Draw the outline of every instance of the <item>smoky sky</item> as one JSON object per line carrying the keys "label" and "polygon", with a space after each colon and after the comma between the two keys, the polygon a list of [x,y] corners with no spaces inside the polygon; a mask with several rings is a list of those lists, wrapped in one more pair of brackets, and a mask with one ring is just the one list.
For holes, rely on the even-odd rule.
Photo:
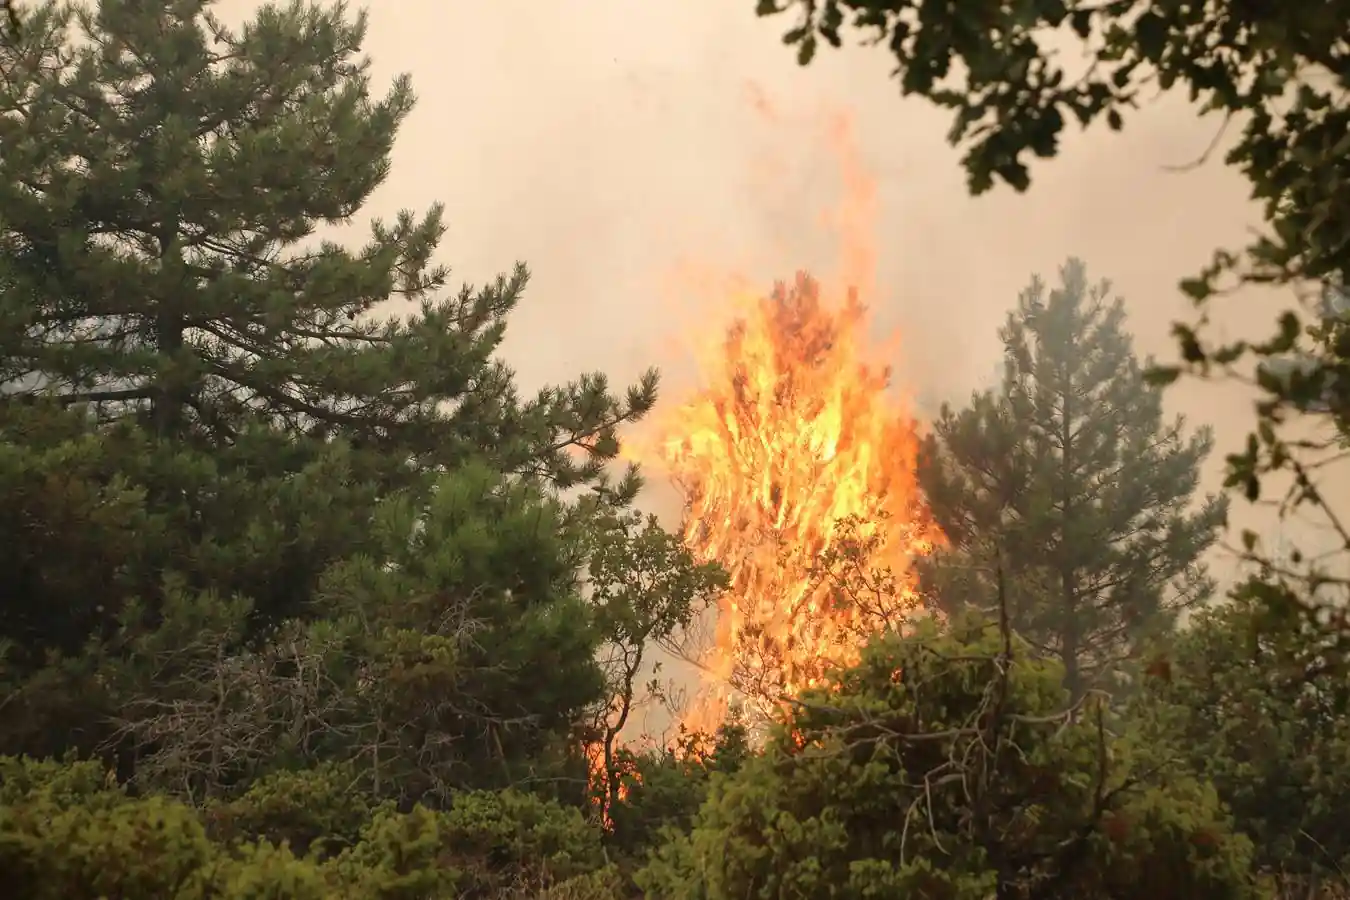
{"label": "smoky sky", "polygon": [[[1108,278],[1125,301],[1139,352],[1175,359],[1171,322],[1193,315],[1176,282],[1201,268],[1216,247],[1241,247],[1260,221],[1241,176],[1223,167],[1220,151],[1196,166],[1220,127],[1176,96],[1146,102],[1117,135],[1104,127],[1067,134],[1058,157],[1034,166],[1032,188],[1021,196],[1004,187],[979,198],[968,197],[957,151],[947,145],[948,116],[921,100],[900,98],[884,49],[859,46],[823,54],[805,70],[779,39],[789,19],[756,19],[752,0],[606,0],[457,2],[400,0],[372,5],[368,46],[377,90],[398,72],[409,72],[420,101],[400,135],[390,177],[366,210],[376,217],[444,202],[449,228],[439,256],[461,280],[480,283],[523,259],[533,270],[531,289],[511,323],[505,352],[526,389],[600,369],[620,383],[659,361],[672,399],[690,379],[689,365],[668,347],[681,299],[671,294],[669,272],[682,260],[735,270],[764,283],[831,262],[836,244],[818,221],[839,193],[837,168],[812,125],[821,110],[844,111],[853,119],[861,159],[877,178],[875,326],[879,335],[898,330],[902,347],[892,362],[907,391],[927,403],[964,398],[973,387],[991,383],[1000,362],[997,329],[1034,272],[1052,281],[1066,256],[1083,257],[1093,278]],[[1218,446],[1203,479],[1210,491],[1219,486],[1223,452],[1237,449],[1252,424],[1250,395],[1232,386],[1185,383],[1167,393],[1169,409],[1216,429]],[[1283,304],[1282,298],[1248,293],[1225,298],[1215,310],[1223,334],[1259,334]],[[772,100],[789,124],[768,125],[747,100],[750,84]],[[218,11],[232,23],[260,5],[252,0],[225,0]],[[1269,524],[1237,502],[1234,522]]]}

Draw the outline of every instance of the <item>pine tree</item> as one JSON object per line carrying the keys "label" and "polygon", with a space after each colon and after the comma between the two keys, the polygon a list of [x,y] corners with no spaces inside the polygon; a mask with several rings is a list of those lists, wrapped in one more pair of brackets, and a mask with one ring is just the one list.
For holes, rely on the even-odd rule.
{"label": "pine tree", "polygon": [[[95,13],[50,5],[32,14],[33,35],[6,67],[31,74],[8,100],[26,114],[4,120],[2,211],[7,249],[17,256],[21,306],[7,309],[31,338],[16,356],[66,401],[92,401],[108,419],[136,415],[164,434],[227,443],[259,424],[323,434],[337,430],[366,444],[394,449],[423,464],[445,466],[489,449],[506,469],[529,467],[570,486],[595,477],[615,425],[649,405],[650,382],[622,403],[596,375],[522,405],[514,394],[509,369],[491,358],[529,277],[523,267],[485,287],[436,298],[449,273],[430,261],[444,230],[439,205],[421,219],[405,211],[392,223],[374,222],[370,242],[358,252],[313,237],[320,226],[348,222],[386,177],[395,133],[414,103],[409,80],[400,76],[384,98],[372,98],[367,61],[358,54],[366,26],[364,14],[349,22],[343,5],[267,7],[237,35],[210,16],[210,0],[157,3],[103,0]],[[421,302],[421,312],[404,320],[378,321],[371,312],[390,299]],[[577,443],[599,451],[580,463],[566,451]],[[72,23],[90,44],[73,45]]]}
{"label": "pine tree", "polygon": [[1084,264],[1072,259],[1061,270],[1061,287],[1049,291],[1039,278],[1024,291],[1001,333],[1005,347],[1005,374],[1001,389],[974,394],[970,406],[958,413],[944,406],[923,456],[920,476],[937,520],[951,541],[953,553],[937,559],[927,572],[929,584],[947,606],[992,603],[1001,577],[1012,625],[1040,651],[1063,661],[1067,688],[1076,698],[1138,649],[1151,633],[1171,627],[1180,612],[1208,598],[1214,586],[1199,558],[1214,541],[1226,513],[1225,501],[1208,497],[1192,508],[1199,467],[1213,443],[1206,428],[1187,438],[1181,417],[1165,422],[1159,392],[1146,384],[1126,330],[1123,300],[1110,298],[1109,284],[1089,285]]}
{"label": "pine tree", "polygon": [[[400,76],[385,96],[375,96],[361,48],[367,21],[337,5],[270,5],[236,33],[213,19],[210,0],[103,0],[95,10],[52,3],[30,10],[22,42],[1,49],[3,105],[17,112],[0,118],[0,244],[9,258],[0,305],[7,401],[53,396],[66,405],[87,404],[99,421],[147,430],[157,440],[145,487],[161,510],[177,505],[176,523],[197,545],[237,545],[250,525],[264,530],[248,541],[296,551],[253,572],[227,553],[214,563],[196,554],[216,589],[246,588],[264,610],[292,611],[333,553],[297,529],[303,521],[322,532],[337,511],[280,510],[254,487],[321,465],[336,437],[351,446],[340,474],[324,480],[337,491],[368,483],[375,494],[409,484],[424,470],[448,470],[478,456],[499,470],[539,477],[562,489],[598,482],[617,449],[615,427],[644,413],[655,399],[654,372],[619,397],[599,374],[522,399],[496,351],[529,277],[523,266],[479,289],[445,290],[449,273],[431,261],[444,230],[441,207],[372,224],[369,242],[356,251],[319,237],[321,229],[350,221],[387,175],[394,134],[414,104],[409,80]],[[414,303],[418,312],[395,320],[380,315],[387,300]],[[259,523],[247,514],[255,500],[274,507]],[[637,487],[632,479],[612,487],[621,501]]]}
{"label": "pine tree", "polygon": [[[605,466],[618,455],[616,428],[644,414],[655,400],[655,372],[617,394],[599,373],[522,398],[497,352],[529,277],[523,266],[481,288],[449,289],[449,272],[432,261],[444,231],[441,207],[371,225],[369,239],[356,250],[324,238],[324,229],[349,223],[387,176],[395,133],[414,103],[407,77],[377,96],[361,48],[367,21],[338,4],[269,5],[234,32],[213,19],[210,0],[103,0],[94,7],[53,2],[29,7],[21,40],[0,45],[0,443],[28,448],[1,458],[0,484],[25,500],[12,516],[0,516],[6,580],[0,598],[1,685],[11,706],[50,717],[8,721],[4,749],[50,752],[101,747],[108,712],[151,700],[161,681],[186,674],[167,667],[138,684],[111,678],[144,648],[192,631],[197,609],[244,619],[212,622],[223,654],[258,652],[272,636],[339,615],[319,587],[340,566],[389,562],[371,524],[391,497],[425,509],[437,476],[477,465],[546,494],[590,486],[559,515],[583,519],[598,505],[624,507],[639,487],[635,474],[611,481]],[[543,631],[513,644],[513,665],[537,672],[561,651]],[[524,605],[554,600],[485,586],[502,619],[527,621]],[[570,665],[587,668],[597,635],[569,643]],[[474,695],[485,717],[509,714],[498,695]],[[51,478],[67,459],[78,465],[67,484]],[[529,578],[537,561],[519,557],[513,577]],[[436,594],[445,611],[463,608],[464,597]],[[390,319],[390,302],[412,304],[413,313]]]}

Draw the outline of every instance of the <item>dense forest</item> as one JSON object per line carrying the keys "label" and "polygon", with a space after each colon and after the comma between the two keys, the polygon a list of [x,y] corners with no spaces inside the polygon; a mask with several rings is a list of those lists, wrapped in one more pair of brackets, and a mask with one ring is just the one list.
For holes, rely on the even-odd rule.
{"label": "dense forest", "polygon": [[[1350,633],[1338,563],[1233,534],[1249,569],[1223,592],[1204,564],[1226,533],[1227,510],[1292,484],[1285,507],[1318,511],[1350,543],[1318,479],[1350,435],[1350,331],[1341,317],[1350,251],[1350,6],[1159,0],[1022,0],[1000,3],[761,0],[759,10],[808,64],[819,48],[879,37],[904,91],[951,109],[974,194],[1001,182],[1029,191],[1028,156],[1052,157],[1067,125],[1121,127],[1143,90],[1179,89],[1241,128],[1225,161],[1248,177],[1269,226],[1244,250],[1223,252],[1179,288],[1196,299],[1197,323],[1176,325],[1181,364],[1164,367],[1135,354],[1123,298],[1078,258],[1009,298],[1001,381],[937,415],[917,452],[913,473],[943,543],[914,564],[919,599],[938,614],[859,637],[858,655],[776,703],[769,720],[682,729],[667,745],[623,739],[650,657],[715,605],[729,572],[639,509],[640,471],[622,464],[620,441],[659,404],[657,372],[620,386],[594,371],[529,395],[498,353],[514,309],[528,298],[524,264],[485,285],[455,285],[443,266],[441,207],[371,222],[364,244],[333,243],[323,230],[355,220],[389,173],[391,148],[414,102],[407,78],[379,93],[362,50],[366,19],[338,4],[268,5],[237,30],[220,24],[207,0],[14,3],[0,50],[0,845],[0,895],[22,899],[308,898],[910,898],[928,900],[1216,900],[1350,897]],[[1197,491],[1214,436],[1164,412],[1163,393],[1178,378],[1251,378],[1261,394],[1247,447],[1226,457],[1226,494]],[[1221,345],[1207,339],[1210,298],[1240,283],[1285,286],[1293,300],[1268,342]],[[867,567],[867,523],[843,522],[828,559],[835,604],[902,590]],[[1073,81],[1036,39],[1066,25],[1100,65]]]}

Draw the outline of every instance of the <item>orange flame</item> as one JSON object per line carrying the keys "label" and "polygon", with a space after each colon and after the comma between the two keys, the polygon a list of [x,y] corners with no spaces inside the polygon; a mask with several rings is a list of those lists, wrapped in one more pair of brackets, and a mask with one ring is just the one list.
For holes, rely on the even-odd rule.
{"label": "orange flame", "polygon": [[[614,772],[608,768],[603,745],[595,743],[583,748],[589,771],[589,784],[591,792],[591,805],[598,814],[601,826],[608,831],[613,825],[611,814],[611,799],[621,802],[627,799],[631,791],[631,785],[641,781],[640,773],[630,759],[615,760]],[[612,797],[610,791],[611,785],[615,788]]]}
{"label": "orange flame", "polygon": [[[699,559],[720,561],[732,580],[720,607],[713,645],[688,649],[702,663],[710,683],[686,724],[702,729],[716,728],[735,695],[754,712],[769,714],[784,696],[817,683],[830,665],[854,662],[865,634],[897,623],[891,616],[917,604],[910,563],[943,539],[927,516],[915,479],[917,439],[913,424],[890,386],[890,370],[867,338],[867,310],[859,296],[875,296],[875,181],[859,162],[848,117],[834,116],[826,133],[840,163],[845,199],[826,221],[837,237],[844,290],[826,292],[805,272],[763,297],[746,291],[728,298],[739,312],[703,369],[703,385],[658,423],[661,438],[638,457],[673,479],[686,500],[685,542]],[[892,577],[886,609],[867,604],[821,573],[822,562],[843,550],[847,542],[848,568],[864,579],[883,569]],[[751,99],[766,119],[778,116],[760,92]]]}

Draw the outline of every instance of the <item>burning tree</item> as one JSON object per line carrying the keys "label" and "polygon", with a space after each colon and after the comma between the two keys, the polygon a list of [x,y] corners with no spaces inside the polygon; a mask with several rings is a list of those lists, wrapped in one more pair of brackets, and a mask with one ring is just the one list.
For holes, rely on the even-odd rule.
{"label": "burning tree", "polygon": [[842,303],[828,303],[815,280],[801,272],[790,286],[779,282],[768,296],[756,298],[730,328],[702,389],[667,420],[659,459],[686,499],[685,541],[697,558],[720,561],[730,576],[712,639],[692,637],[678,651],[702,664],[712,684],[701,707],[693,711],[693,724],[709,728],[721,720],[736,695],[753,713],[766,714],[784,697],[817,684],[832,666],[854,662],[867,633],[900,626],[919,605],[909,561],[930,551],[941,538],[920,497],[915,477],[918,440],[914,426],[890,392],[890,368],[871,361],[865,333],[866,309],[852,290]]}

